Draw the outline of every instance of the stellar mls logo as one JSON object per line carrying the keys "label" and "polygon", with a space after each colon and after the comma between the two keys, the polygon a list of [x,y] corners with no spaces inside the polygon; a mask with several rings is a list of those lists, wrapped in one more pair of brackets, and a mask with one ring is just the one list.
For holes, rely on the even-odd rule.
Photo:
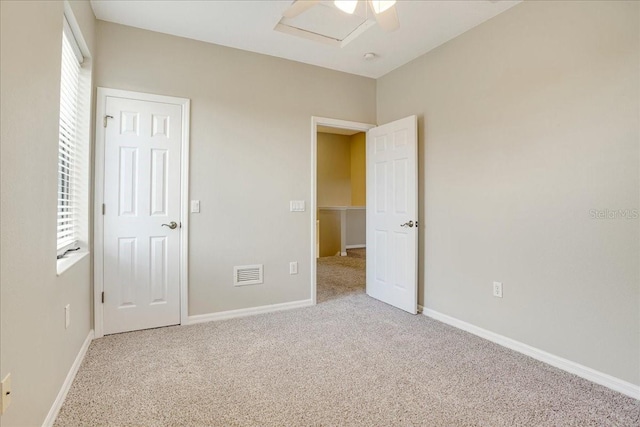
{"label": "stellar mls logo", "polygon": [[638,209],[619,209],[615,210],[605,209],[601,210],[595,209],[590,209],[589,213],[592,219],[637,219],[640,217]]}

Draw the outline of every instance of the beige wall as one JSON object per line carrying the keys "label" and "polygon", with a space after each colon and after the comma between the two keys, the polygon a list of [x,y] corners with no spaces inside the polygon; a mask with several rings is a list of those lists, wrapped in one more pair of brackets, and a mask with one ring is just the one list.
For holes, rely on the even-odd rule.
{"label": "beige wall", "polygon": [[319,132],[317,135],[317,206],[321,207],[326,206],[350,206],[352,195],[351,182],[351,168],[350,137],[345,135],[332,134]]}
{"label": "beige wall", "polygon": [[[310,133],[312,116],[333,117],[362,122],[375,120],[375,84],[374,80],[257,54],[114,24],[98,21],[96,82],[98,86],[191,98],[191,144],[190,199],[201,199],[201,213],[190,215],[189,315],[195,315],[306,299],[310,299],[311,216],[309,211],[302,213],[289,213],[289,200],[306,200],[309,207],[311,194]],[[264,285],[232,287],[233,265],[264,263]],[[288,275],[289,261],[299,261],[299,275]]]}
{"label": "beige wall", "polygon": [[[425,306],[636,384],[640,384],[640,225],[638,219],[592,219],[591,210],[639,209],[639,87],[640,71],[639,2],[525,2],[389,74],[377,81],[378,123],[384,123],[413,114],[419,114],[420,200],[421,241],[420,300]],[[493,280],[504,282],[504,299],[491,297]]]}
{"label": "beige wall", "polygon": [[351,206],[366,206],[366,135],[363,131],[350,136],[350,165],[351,187]]}
{"label": "beige wall", "polygon": [[[2,427],[41,425],[52,405],[75,358],[90,329],[90,261],[87,257],[60,276],[56,277],[56,198],[58,130],[63,3],[55,1],[30,2],[22,1],[1,1],[0,6],[0,60],[1,64],[0,159],[0,272],[0,378],[12,373],[12,404],[0,419]],[[71,5],[93,54],[94,19],[88,1]],[[71,304],[71,326],[65,330],[64,306]]]}
{"label": "beige wall", "polygon": [[[310,199],[309,129],[311,115],[364,122],[376,121],[376,89],[379,124],[413,114],[420,114],[421,248],[421,302],[431,308],[640,385],[640,249],[638,220],[594,220],[591,209],[639,209],[639,4],[634,2],[525,2],[376,81],[283,60],[98,21],[95,40],[93,15],[87,2],[75,2],[71,5],[97,64],[96,83],[101,86],[191,98],[191,198],[202,200],[202,213],[191,216],[190,315],[199,314],[309,298],[310,213],[288,213],[288,200]],[[90,262],[88,257],[57,278],[55,259],[55,196],[62,2],[1,1],[0,6],[0,86],[0,199],[0,377],[13,374],[13,401],[0,426],[41,425],[90,327]],[[265,284],[234,289],[230,283],[232,265],[265,263]],[[504,281],[504,299],[491,298],[491,281]],[[64,305],[72,304],[72,326],[64,329]],[[301,274],[288,276],[287,262],[298,260]]]}

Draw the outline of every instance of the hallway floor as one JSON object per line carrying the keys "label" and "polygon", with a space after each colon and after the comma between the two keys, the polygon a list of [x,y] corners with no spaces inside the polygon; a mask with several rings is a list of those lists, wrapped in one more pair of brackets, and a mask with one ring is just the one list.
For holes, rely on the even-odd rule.
{"label": "hallway floor", "polygon": [[317,258],[317,302],[320,303],[352,294],[365,293],[366,273],[366,249],[348,249],[346,257],[337,256]]}

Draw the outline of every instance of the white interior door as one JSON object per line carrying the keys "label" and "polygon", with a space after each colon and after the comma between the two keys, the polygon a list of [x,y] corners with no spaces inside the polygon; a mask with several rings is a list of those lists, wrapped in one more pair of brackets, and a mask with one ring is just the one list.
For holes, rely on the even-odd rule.
{"label": "white interior door", "polygon": [[413,314],[417,314],[417,225],[418,214],[417,191],[417,116],[412,116],[371,129],[367,134],[367,232],[366,291],[368,295]]}
{"label": "white interior door", "polygon": [[182,120],[182,107],[178,105],[108,96],[105,105],[106,119],[104,158],[104,292],[103,317],[104,333],[108,334],[171,325],[180,324],[180,211]]}

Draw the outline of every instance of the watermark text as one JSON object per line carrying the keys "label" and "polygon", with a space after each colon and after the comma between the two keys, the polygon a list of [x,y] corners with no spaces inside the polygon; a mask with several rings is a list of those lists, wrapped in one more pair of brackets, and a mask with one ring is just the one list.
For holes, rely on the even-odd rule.
{"label": "watermark text", "polygon": [[607,219],[611,220],[620,219],[627,219],[632,220],[640,218],[640,211],[637,209],[589,209],[589,214],[592,219]]}

